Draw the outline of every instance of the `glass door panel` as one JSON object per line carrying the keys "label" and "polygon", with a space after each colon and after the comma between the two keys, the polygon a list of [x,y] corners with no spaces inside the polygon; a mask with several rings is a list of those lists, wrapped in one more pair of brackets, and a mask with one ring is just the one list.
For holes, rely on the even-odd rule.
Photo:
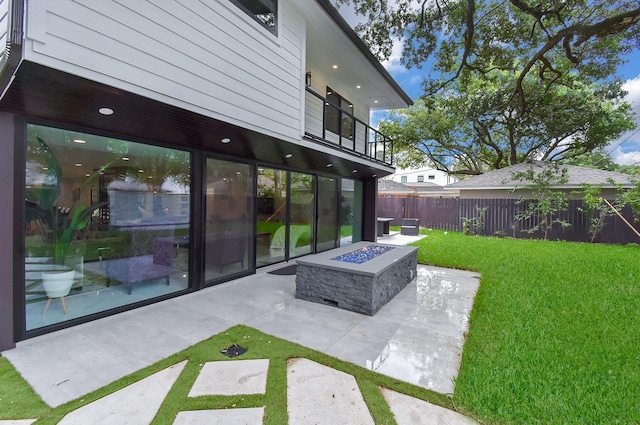
{"label": "glass door panel", "polygon": [[340,226],[340,246],[348,245],[360,241],[362,237],[361,231],[362,225],[362,197],[363,187],[362,182],[348,179],[341,179]]}
{"label": "glass door panel", "polygon": [[217,280],[225,276],[241,273],[253,267],[251,263],[252,255],[252,216],[251,212],[253,188],[253,167],[246,164],[208,158],[206,165],[205,211],[206,231],[204,240],[205,246],[205,282]]}
{"label": "glass door panel", "polygon": [[314,179],[313,175],[295,172],[291,172],[290,179],[291,179],[290,198],[291,196],[290,217],[289,254],[291,258],[311,253],[313,250],[313,234],[315,203],[314,186]]}
{"label": "glass door panel", "polygon": [[338,209],[337,196],[338,192],[337,179],[320,176],[318,178],[318,190],[317,239],[316,251],[319,252],[335,248],[337,246],[338,224]]}
{"label": "glass door panel", "polygon": [[288,206],[287,199],[288,188],[286,171],[260,167],[258,169],[256,209],[257,230],[256,239],[256,266],[263,266],[283,261],[287,258],[285,245],[287,230],[287,220]]}

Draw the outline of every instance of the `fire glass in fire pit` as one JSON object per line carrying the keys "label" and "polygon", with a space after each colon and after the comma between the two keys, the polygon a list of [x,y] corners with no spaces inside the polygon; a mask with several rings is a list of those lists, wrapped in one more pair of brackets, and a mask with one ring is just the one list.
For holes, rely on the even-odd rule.
{"label": "fire glass in fire pit", "polygon": [[395,248],[388,246],[375,245],[371,244],[364,247],[336,257],[331,259],[334,260],[351,263],[357,264],[361,264],[374,258]]}

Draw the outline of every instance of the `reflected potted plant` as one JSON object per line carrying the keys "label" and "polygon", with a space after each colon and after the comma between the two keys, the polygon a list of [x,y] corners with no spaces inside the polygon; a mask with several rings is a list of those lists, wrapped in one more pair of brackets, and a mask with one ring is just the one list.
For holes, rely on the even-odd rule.
{"label": "reflected potted plant", "polygon": [[[58,204],[61,193],[62,167],[47,144],[40,137],[36,137],[38,144],[38,152],[46,165],[44,183],[40,186],[27,188],[25,195],[26,213],[27,222],[36,224],[47,254],[53,264],[58,265],[56,271],[42,272],[43,285],[49,298],[55,298],[64,297],[69,293],[75,277],[75,270],[68,265],[67,259],[69,255],[74,233],[86,227],[95,211],[107,205],[106,202],[85,206],[78,202],[71,208],[63,208]],[[80,194],[99,175],[110,165],[105,165],[85,179],[80,189]]]}

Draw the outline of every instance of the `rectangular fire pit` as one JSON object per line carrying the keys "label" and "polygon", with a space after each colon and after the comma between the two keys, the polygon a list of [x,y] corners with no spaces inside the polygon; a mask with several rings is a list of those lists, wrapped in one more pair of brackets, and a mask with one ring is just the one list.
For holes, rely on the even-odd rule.
{"label": "rectangular fire pit", "polygon": [[360,242],[352,245],[297,259],[296,298],[329,305],[364,314],[373,315],[404,288],[417,274],[417,247],[383,245],[371,242]]}

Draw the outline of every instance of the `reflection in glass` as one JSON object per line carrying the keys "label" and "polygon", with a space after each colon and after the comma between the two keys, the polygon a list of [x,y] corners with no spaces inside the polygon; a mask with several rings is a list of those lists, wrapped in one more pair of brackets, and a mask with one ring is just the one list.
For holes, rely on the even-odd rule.
{"label": "reflection in glass", "polygon": [[362,193],[363,187],[362,182],[348,179],[341,179],[341,186],[340,221],[340,246],[348,245],[362,240],[361,227],[362,229]]}
{"label": "reflection in glass", "polygon": [[250,261],[251,255],[252,213],[253,173],[251,166],[246,164],[219,160],[208,158],[207,166],[206,201],[205,205],[206,217],[205,252],[205,280],[209,281],[248,270],[251,266]]}
{"label": "reflection in glass", "polygon": [[36,125],[28,125],[25,191],[25,301],[26,329],[30,330],[186,289],[188,285],[190,206],[190,155],[186,152]]}
{"label": "reflection in glass", "polygon": [[314,179],[313,175],[295,172],[291,172],[291,207],[289,246],[289,255],[291,258],[311,253],[313,245],[313,231],[315,204],[314,203]]}
{"label": "reflection in glass", "polygon": [[285,260],[285,243],[287,216],[287,171],[261,167],[258,171],[257,206],[256,204],[257,218],[256,253],[257,265],[262,266]]}
{"label": "reflection in glass", "polygon": [[338,179],[318,176],[318,200],[317,243],[317,252],[325,251],[337,247],[338,221],[338,205],[336,197],[338,193]]}

